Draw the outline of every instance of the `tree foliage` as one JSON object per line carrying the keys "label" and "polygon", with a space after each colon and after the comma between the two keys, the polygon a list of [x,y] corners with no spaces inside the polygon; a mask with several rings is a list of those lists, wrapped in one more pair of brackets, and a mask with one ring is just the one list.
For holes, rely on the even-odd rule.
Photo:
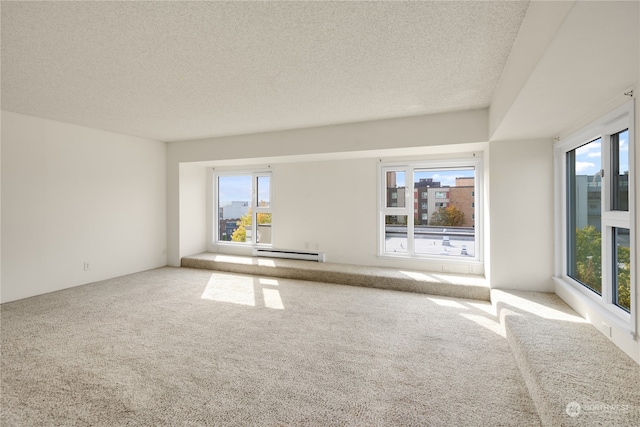
{"label": "tree foliage", "polygon": [[[252,212],[251,207],[246,214],[239,219],[236,223],[238,227],[233,233],[230,240],[237,242],[246,242],[246,229],[251,228],[252,222]],[[256,214],[257,218],[258,224],[271,224],[272,214],[260,212]]]}
{"label": "tree foliage", "polygon": [[437,226],[461,226],[464,222],[464,213],[458,209],[454,206],[450,206],[448,207],[441,207],[434,211],[431,217],[430,225]]}
{"label": "tree foliage", "polygon": [[[599,293],[602,293],[602,237],[601,232],[596,230],[594,226],[590,225],[581,229],[576,229],[576,275],[578,280]],[[612,267],[616,269],[617,280],[616,301],[619,306],[630,309],[630,248],[621,246],[617,246],[617,258]]]}
{"label": "tree foliage", "polygon": [[577,279],[589,287],[600,293],[602,288],[602,259],[601,255],[602,251],[602,241],[601,232],[596,230],[594,226],[590,225],[576,231],[576,271]]}
{"label": "tree foliage", "polygon": [[630,248],[626,247],[618,246],[617,250],[618,254],[617,265],[618,290],[617,297],[617,302],[620,306],[630,310]]}

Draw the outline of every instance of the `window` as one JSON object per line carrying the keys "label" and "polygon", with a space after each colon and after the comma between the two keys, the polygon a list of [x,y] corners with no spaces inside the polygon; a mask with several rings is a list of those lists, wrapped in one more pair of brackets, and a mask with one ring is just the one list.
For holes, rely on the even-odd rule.
{"label": "window", "polygon": [[[429,258],[438,258],[462,261],[480,261],[480,231],[476,224],[477,215],[480,211],[478,203],[468,203],[473,200],[480,202],[474,196],[480,190],[478,170],[482,164],[478,158],[459,160],[447,160],[406,164],[381,164],[379,177],[383,177],[380,196],[382,201],[379,212],[379,254],[383,256]],[[410,205],[408,195],[413,195],[415,191],[421,194],[420,213],[413,209],[419,205]],[[391,192],[398,192],[397,205],[389,204]],[[429,189],[418,189],[425,182],[429,182]]]}
{"label": "window", "polygon": [[635,273],[631,251],[634,232],[632,225],[633,205],[630,201],[634,174],[629,159],[633,149],[631,126],[633,122],[633,106],[630,102],[564,141],[556,143],[556,167],[559,171],[562,209],[558,210],[559,222],[562,226],[561,234],[562,252],[557,263],[560,276],[606,308],[624,319],[631,320],[630,314],[635,303],[632,299]]}
{"label": "window", "polygon": [[238,174],[214,174],[215,190],[216,217],[214,222],[217,226],[214,232],[216,242],[227,242],[231,244],[243,244],[247,245],[257,244],[270,245],[272,241],[272,177],[270,172],[262,173]]}
{"label": "window", "polygon": [[[601,138],[598,138],[567,152],[566,156],[567,162],[568,215],[567,220],[568,226],[568,275],[596,293],[601,294],[602,241],[601,236],[602,223],[601,206],[601,164],[600,160],[601,146]],[[584,209],[588,200],[596,208]]]}
{"label": "window", "polygon": [[611,198],[611,206],[612,210],[625,211],[629,211],[629,158],[628,154],[629,148],[628,144],[629,138],[629,132],[626,128],[624,131],[611,135],[611,188],[610,192]]}

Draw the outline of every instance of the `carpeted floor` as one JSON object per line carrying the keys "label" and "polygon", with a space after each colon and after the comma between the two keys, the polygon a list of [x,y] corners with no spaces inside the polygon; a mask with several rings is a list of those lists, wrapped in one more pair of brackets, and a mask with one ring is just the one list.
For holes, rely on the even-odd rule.
{"label": "carpeted floor", "polygon": [[6,426],[69,425],[152,425],[323,426],[328,425],[397,426],[533,426],[541,424],[490,303],[377,289],[219,273],[192,269],[163,268],[1,305],[1,425]]}

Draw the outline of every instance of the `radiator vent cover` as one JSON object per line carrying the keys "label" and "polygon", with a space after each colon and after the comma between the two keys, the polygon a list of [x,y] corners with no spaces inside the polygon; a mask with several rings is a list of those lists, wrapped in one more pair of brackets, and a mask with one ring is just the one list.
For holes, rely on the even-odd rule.
{"label": "radiator vent cover", "polygon": [[257,248],[253,248],[253,256],[260,257],[283,258],[287,259],[306,260],[320,262],[325,262],[325,252],[312,252],[293,250],[275,249]]}

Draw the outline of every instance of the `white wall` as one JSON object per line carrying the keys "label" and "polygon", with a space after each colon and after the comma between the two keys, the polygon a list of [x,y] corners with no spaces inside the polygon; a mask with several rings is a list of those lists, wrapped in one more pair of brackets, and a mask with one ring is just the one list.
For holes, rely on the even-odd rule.
{"label": "white wall", "polygon": [[330,262],[371,265],[377,265],[376,243],[377,217],[376,213],[377,199],[376,185],[377,173],[375,159],[357,159],[316,162],[307,162],[284,164],[272,166],[274,170],[274,246],[284,248],[318,250],[326,253]]}
{"label": "white wall", "polygon": [[182,209],[182,213],[180,216],[180,253],[191,255],[207,251],[207,224],[206,219],[207,211],[206,182],[207,176],[206,169],[200,165],[194,164],[182,163],[179,168],[180,186],[180,205]]}
{"label": "white wall", "polygon": [[[1,298],[4,302],[166,265],[166,193],[166,145],[163,143],[2,111],[2,277]],[[90,270],[84,270],[84,262],[89,262]]]}
{"label": "white wall", "polygon": [[481,109],[448,113],[418,116],[325,126],[243,135],[174,142],[168,143],[168,161],[170,165],[186,162],[197,162],[213,160],[261,159],[297,155],[361,152],[394,148],[415,148],[474,142],[484,142],[488,140],[488,109]]}
{"label": "white wall", "polygon": [[490,253],[489,280],[493,288],[531,290],[549,292],[553,292],[554,244],[553,197],[554,193],[553,166],[553,146],[551,140],[535,140],[533,141],[511,141],[491,142],[489,147],[490,165],[489,171],[490,187],[489,213],[490,231]]}

